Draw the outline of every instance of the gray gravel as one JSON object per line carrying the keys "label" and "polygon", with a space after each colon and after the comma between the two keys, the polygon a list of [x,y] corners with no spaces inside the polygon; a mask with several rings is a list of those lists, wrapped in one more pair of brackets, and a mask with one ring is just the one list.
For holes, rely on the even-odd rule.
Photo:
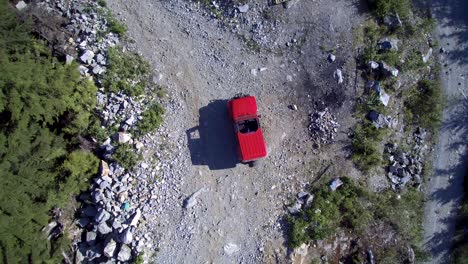
{"label": "gray gravel", "polygon": [[439,23],[437,30],[440,40],[440,44],[445,52],[441,54],[441,64],[446,65],[442,69],[442,81],[446,96],[450,102],[444,112],[442,128],[440,129],[439,140],[435,150],[434,167],[434,175],[427,185],[427,195],[429,200],[426,204],[424,230],[425,228],[424,241],[427,248],[434,257],[427,263],[450,263],[450,251],[455,231],[456,215],[463,192],[463,178],[465,171],[467,138],[466,136],[468,109],[467,97],[468,93],[468,82],[465,77],[468,71],[467,48],[468,33],[466,29],[468,25],[468,18],[465,13],[468,8],[468,2],[461,0],[442,1],[432,0],[432,9]]}

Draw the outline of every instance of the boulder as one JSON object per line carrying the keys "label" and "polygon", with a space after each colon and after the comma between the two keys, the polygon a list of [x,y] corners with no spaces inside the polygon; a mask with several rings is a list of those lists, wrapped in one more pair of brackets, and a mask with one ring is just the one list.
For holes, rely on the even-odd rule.
{"label": "boulder", "polygon": [[119,132],[114,135],[114,140],[118,142],[119,143],[126,143],[130,141],[131,139],[131,134],[129,133],[123,132]]}
{"label": "boulder", "polygon": [[96,223],[101,223],[106,221],[109,220],[110,216],[110,215],[107,211],[103,209],[99,209],[97,215],[96,213],[96,218],[94,218],[94,221],[96,221]]}
{"label": "boulder", "polygon": [[343,82],[343,75],[341,70],[339,69],[335,70],[335,71],[333,75],[335,79],[336,79],[338,84],[344,83]]}
{"label": "boulder", "polygon": [[386,77],[391,77],[389,76],[397,77],[399,73],[398,69],[395,68],[390,66],[383,61],[381,61],[379,66],[380,66],[381,73]]}
{"label": "boulder", "polygon": [[89,245],[93,245],[97,242],[96,241],[97,234],[94,232],[91,231],[86,233],[86,241]]}
{"label": "boulder", "polygon": [[105,68],[98,65],[96,65],[95,67],[94,65],[92,72],[97,75],[99,75],[105,72],[106,70]]}
{"label": "boulder", "polygon": [[74,57],[67,54],[66,57],[66,65],[72,65],[70,64],[74,61]]}
{"label": "boulder", "polygon": [[91,247],[86,251],[86,258],[89,258],[87,259],[92,260],[101,257],[101,250],[103,249],[96,245],[95,245]]}
{"label": "boulder", "polygon": [[27,4],[23,1],[19,1],[16,5],[15,7],[19,10],[22,10],[26,8],[27,6]]}
{"label": "boulder", "polygon": [[133,240],[133,235],[130,229],[131,228],[127,228],[120,234],[120,238],[122,242],[122,243],[127,244],[131,244]]}
{"label": "boulder", "polygon": [[431,49],[430,47],[428,51],[425,55],[422,56],[422,61],[425,63],[427,63],[432,55],[433,51],[432,47]]}
{"label": "boulder", "polygon": [[291,206],[290,206],[287,208],[290,214],[297,214],[301,211],[302,207],[303,204],[300,201],[296,200],[296,202]]}
{"label": "boulder", "polygon": [[120,261],[125,262],[130,260],[131,256],[131,251],[130,247],[124,244],[121,248],[118,254],[117,259]]}
{"label": "boulder", "polygon": [[246,13],[249,9],[249,5],[247,4],[246,4],[239,6],[238,9],[240,13]]}
{"label": "boulder", "polygon": [[240,250],[239,246],[233,243],[229,243],[224,246],[224,251],[227,255],[231,255],[238,252],[239,250],[240,252]]}
{"label": "boulder", "polygon": [[97,227],[97,230],[99,233],[104,235],[109,233],[112,232],[112,228],[109,227],[106,223],[107,222],[101,222],[103,223],[99,223]]}
{"label": "boulder", "polygon": [[85,217],[81,217],[83,218],[78,219],[76,222],[79,227],[84,228],[90,223],[90,222],[89,218]]}
{"label": "boulder", "polygon": [[389,38],[386,38],[379,40],[377,43],[379,50],[384,51],[398,51],[398,44],[399,40],[397,39]]}
{"label": "boulder", "polygon": [[132,217],[130,221],[130,226],[134,226],[136,227],[138,222],[141,217],[141,210],[139,209],[137,209],[135,213]]}
{"label": "boulder", "polygon": [[86,206],[83,210],[83,214],[86,216],[91,217],[95,217],[97,213],[97,211],[95,207],[90,205]]}
{"label": "boulder", "polygon": [[104,248],[103,253],[106,257],[112,258],[114,255],[116,249],[117,243],[112,239],[110,239],[107,243]]}
{"label": "boulder", "polygon": [[85,52],[81,55],[80,59],[83,63],[90,64],[93,62],[94,54],[94,52],[90,50],[85,50]]}
{"label": "boulder", "polygon": [[332,180],[329,186],[330,191],[334,191],[342,185],[343,185],[343,183],[339,178],[335,178],[337,179]]}
{"label": "boulder", "polygon": [[201,188],[196,192],[191,195],[191,196],[184,200],[183,207],[183,208],[187,209],[192,207],[196,205],[197,203],[197,198],[203,191],[204,193],[204,188]]}
{"label": "boulder", "polygon": [[374,61],[370,61],[369,60],[368,65],[371,70],[375,70],[378,69],[379,65],[380,64]]}
{"label": "boulder", "polygon": [[392,14],[388,15],[383,18],[383,23],[390,29],[395,29],[402,26],[402,22],[397,12]]}

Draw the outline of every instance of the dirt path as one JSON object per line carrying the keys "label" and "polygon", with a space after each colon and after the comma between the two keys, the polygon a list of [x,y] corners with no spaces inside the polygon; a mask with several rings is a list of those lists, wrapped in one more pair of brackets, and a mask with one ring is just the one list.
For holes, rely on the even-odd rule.
{"label": "dirt path", "polygon": [[463,194],[463,178],[465,171],[467,141],[466,136],[468,109],[467,99],[468,91],[468,45],[468,18],[465,13],[468,8],[468,2],[461,0],[440,1],[432,0],[432,8],[439,25],[437,31],[439,35],[441,47],[448,52],[441,54],[442,74],[442,81],[444,90],[447,97],[448,103],[443,115],[443,123],[440,131],[438,144],[435,150],[434,175],[427,185],[428,202],[426,203],[424,228],[425,232],[424,240],[427,248],[434,257],[426,263],[450,263],[450,250],[454,235],[457,210]]}
{"label": "dirt path", "polygon": [[[350,29],[358,17],[356,6],[349,1],[301,1],[287,10],[280,6],[266,7],[264,1],[250,1],[250,10],[244,21],[250,21],[267,9],[272,19],[270,31],[261,35],[271,51],[252,52],[241,37],[220,25],[218,20],[210,18],[199,4],[181,0],[167,1],[145,0],[136,1],[112,0],[108,4],[118,16],[125,19],[135,46],[155,67],[155,79],[167,87],[171,100],[167,102],[168,111],[165,124],[158,134],[146,140],[149,150],[144,157],[151,165],[160,167],[161,180],[155,183],[159,193],[148,211],[155,217],[147,220],[147,235],[154,239],[153,250],[158,249],[155,263],[284,263],[287,255],[281,218],[287,198],[302,190],[320,168],[309,166],[313,162],[318,165],[326,159],[343,160],[342,145],[338,144],[319,157],[312,154],[307,128],[309,111],[318,105],[332,107],[342,124],[339,133],[341,138],[346,138],[347,122],[351,105],[346,103],[346,98],[353,95],[353,75],[352,33]],[[228,136],[232,132],[226,112],[225,100],[240,92],[257,96],[268,148],[269,156],[259,167],[251,168],[235,162],[233,137]],[[197,203],[193,208],[182,209],[183,200],[200,190]],[[335,50],[338,60],[331,65],[321,49],[322,45]],[[332,76],[336,68],[342,68],[345,75],[345,83],[339,86]],[[292,103],[298,105],[299,110],[293,111],[289,107]]]}

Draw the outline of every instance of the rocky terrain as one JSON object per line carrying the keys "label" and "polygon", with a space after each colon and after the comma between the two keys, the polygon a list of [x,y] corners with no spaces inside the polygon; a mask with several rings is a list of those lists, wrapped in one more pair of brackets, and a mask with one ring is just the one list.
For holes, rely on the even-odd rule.
{"label": "rocky terrain", "polygon": [[[402,103],[394,99],[376,79],[396,78],[402,75],[399,69],[381,60],[369,60],[363,68],[356,60],[361,51],[355,46],[357,31],[364,19],[362,2],[358,1],[307,1],[293,0],[277,5],[263,1],[230,1],[146,0],[136,1],[108,0],[106,8],[101,1],[74,1],[58,0],[26,4],[20,0],[17,9],[44,10],[64,19],[64,32],[45,38],[56,41],[55,52],[68,63],[77,62],[81,76],[94,80],[98,87],[96,111],[104,128],[115,130],[110,137],[99,143],[100,171],[88,191],[79,196],[81,207],[76,214],[76,229],[73,233],[74,262],[132,262],[139,258],[149,263],[302,263],[309,250],[321,252],[323,262],[331,252],[345,252],[352,247],[352,237],[342,232],[332,239],[322,241],[290,251],[286,246],[284,214],[295,214],[311,205],[314,195],[306,191],[325,173],[334,178],[329,188],[334,192],[342,183],[339,178],[344,176],[368,182],[370,190],[390,188],[397,192],[410,185],[420,188],[425,158],[428,151],[425,130],[421,128],[408,137],[405,147],[385,140],[384,167],[366,179],[350,159],[350,132],[357,120],[366,119],[377,129],[389,128],[398,131],[397,141],[404,137],[402,119],[399,113]],[[235,153],[235,143],[225,103],[237,93],[256,95],[269,155],[259,166],[252,168],[238,163]],[[122,45],[121,53],[136,52],[149,62],[152,69],[143,95],[132,97],[124,93],[108,93],[104,77],[109,68],[109,49]],[[145,135],[134,133],[136,125],[149,105],[157,101],[166,109],[163,125],[158,130]],[[355,99],[371,92],[377,94],[379,102],[390,110],[388,115],[374,110],[355,117]],[[116,147],[126,145],[143,158],[133,169],[125,169],[115,162]],[[399,40],[392,38],[381,38],[376,45],[380,53],[398,50]],[[129,29],[124,37],[109,30],[114,22],[107,8]],[[402,26],[398,14],[383,21],[387,27]],[[160,100],[155,86],[164,86],[168,96]],[[415,80],[405,77],[402,82],[406,85]],[[369,249],[366,254],[373,261],[373,252]],[[42,13],[36,12],[36,17],[43,18]],[[399,79],[393,86],[401,86]]]}

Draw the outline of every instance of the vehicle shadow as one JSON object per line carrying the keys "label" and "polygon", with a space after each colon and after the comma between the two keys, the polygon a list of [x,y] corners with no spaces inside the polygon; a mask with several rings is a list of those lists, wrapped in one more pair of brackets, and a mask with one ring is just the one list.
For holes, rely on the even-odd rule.
{"label": "vehicle shadow", "polygon": [[199,125],[189,129],[186,132],[191,159],[193,165],[207,165],[210,170],[218,170],[231,168],[235,167],[238,162],[236,151],[236,143],[231,121],[228,115],[227,105],[227,100],[214,100],[199,110]]}

